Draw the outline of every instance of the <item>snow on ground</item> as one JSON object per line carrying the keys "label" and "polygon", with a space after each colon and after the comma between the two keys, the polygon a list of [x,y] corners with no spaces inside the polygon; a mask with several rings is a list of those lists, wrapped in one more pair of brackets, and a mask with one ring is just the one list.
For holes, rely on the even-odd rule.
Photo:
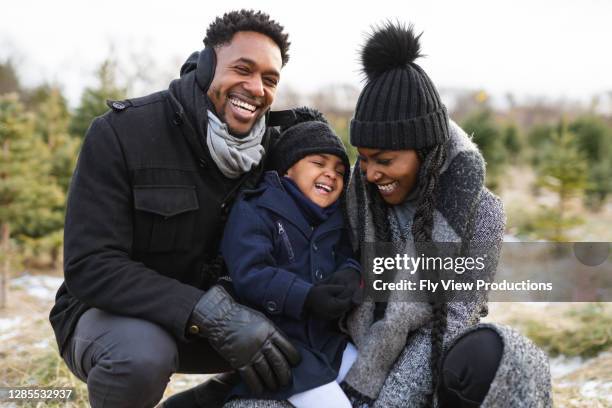
{"label": "snow on ground", "polygon": [[15,317],[11,318],[0,318],[0,333],[7,331],[18,325],[21,322],[22,318],[20,317]]}
{"label": "snow on ground", "polygon": [[585,364],[585,360],[580,357],[569,357],[562,355],[557,356],[549,358],[551,377],[555,379],[562,377],[576,370]]}
{"label": "snow on ground", "polygon": [[[595,380],[591,380],[586,382],[581,386],[580,391],[583,396],[590,398],[596,398],[601,397],[605,395],[612,395],[612,383]],[[610,397],[605,398],[612,404],[612,398]]]}
{"label": "snow on ground", "polygon": [[0,341],[5,341],[13,337],[17,334],[17,330],[13,330],[18,326],[19,326],[22,321],[22,317],[18,316],[17,317],[7,318],[0,318]]}
{"label": "snow on ground", "polygon": [[10,289],[21,289],[31,296],[43,300],[52,301],[55,297],[56,292],[63,281],[63,278],[54,276],[44,275],[32,275],[27,273],[10,281]]}
{"label": "snow on ground", "polygon": [[555,398],[556,406],[562,407],[583,407],[596,408],[603,407],[612,407],[612,353],[608,352],[604,352],[593,358],[583,360],[581,364],[569,373],[557,378],[553,378],[553,383],[555,390]]}

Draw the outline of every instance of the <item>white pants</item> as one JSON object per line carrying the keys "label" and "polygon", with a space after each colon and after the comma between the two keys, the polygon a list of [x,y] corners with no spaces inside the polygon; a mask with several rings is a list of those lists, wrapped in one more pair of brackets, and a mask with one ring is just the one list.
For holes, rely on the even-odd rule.
{"label": "white pants", "polygon": [[353,344],[348,343],[344,351],[338,376],[336,380],[313,389],[296,394],[288,398],[288,401],[297,408],[351,408],[350,402],[338,384],[345,378],[348,371],[357,358],[357,351]]}

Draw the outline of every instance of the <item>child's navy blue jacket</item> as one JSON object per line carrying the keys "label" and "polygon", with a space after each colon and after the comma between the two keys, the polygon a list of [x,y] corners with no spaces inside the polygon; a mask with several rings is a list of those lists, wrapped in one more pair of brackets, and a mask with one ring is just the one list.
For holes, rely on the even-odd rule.
{"label": "child's navy blue jacket", "polygon": [[[268,171],[257,189],[243,193],[234,205],[225,228],[221,250],[236,292],[243,303],[262,311],[287,335],[302,354],[302,361],[293,371],[293,385],[266,397],[278,399],[285,399],[292,395],[335,380],[347,339],[338,329],[338,320],[325,321],[312,317],[303,307],[310,288],[339,269],[350,267],[360,270],[359,264],[353,259],[351,249],[340,208],[319,225],[310,225],[303,213],[294,200],[285,190],[277,173]],[[246,387],[236,394],[247,395]]]}

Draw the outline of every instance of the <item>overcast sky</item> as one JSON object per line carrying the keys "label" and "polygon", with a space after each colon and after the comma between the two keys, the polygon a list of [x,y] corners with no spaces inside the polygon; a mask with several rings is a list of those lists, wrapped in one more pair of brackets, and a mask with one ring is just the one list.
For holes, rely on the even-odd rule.
{"label": "overcast sky", "polygon": [[389,18],[413,23],[418,31],[424,31],[421,42],[426,58],[418,61],[439,88],[484,89],[499,96],[510,91],[519,97],[538,96],[587,100],[593,95],[612,91],[612,55],[610,51],[612,36],[612,2],[605,0],[544,0],[382,1],[241,1],[237,0],[209,1],[132,1],[124,0],[70,1],[66,0],[48,1],[21,0],[5,2],[0,15],[0,60],[10,56],[16,58],[21,79],[30,86],[47,80],[61,83],[74,106],[83,87],[93,83],[92,72],[108,54],[112,44],[116,55],[124,62],[133,54],[151,55],[152,61],[141,59],[157,76],[177,74],[181,62],[193,51],[201,48],[205,30],[214,17],[226,11],[243,7],[262,9],[286,27],[291,39],[291,60],[283,71],[281,82],[303,91],[310,91],[329,84],[342,82],[360,85],[357,50],[370,26]]}

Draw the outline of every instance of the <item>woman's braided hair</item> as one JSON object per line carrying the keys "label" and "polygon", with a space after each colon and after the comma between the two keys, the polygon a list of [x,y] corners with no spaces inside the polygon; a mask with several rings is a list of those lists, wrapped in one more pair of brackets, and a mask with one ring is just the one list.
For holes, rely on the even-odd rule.
{"label": "woman's braided hair", "polygon": [[[435,202],[435,193],[440,173],[446,157],[446,149],[444,144],[433,147],[428,151],[417,151],[422,162],[419,173],[419,186],[421,193],[417,205],[412,227],[412,232],[416,248],[433,241],[433,233]],[[441,359],[443,351],[443,340],[447,325],[447,303],[431,292],[430,300],[433,310],[433,322],[431,332],[431,355],[430,359],[432,386],[428,404],[433,407],[434,396],[437,391]],[[435,270],[436,278],[439,278],[439,271]]]}
{"label": "woman's braided hair", "polygon": [[[377,189],[375,185],[367,182],[366,187],[369,198],[369,207],[368,209],[372,215],[373,219],[375,238],[375,242],[391,242],[391,232],[387,215],[387,206]],[[374,312],[374,319],[377,320],[382,319],[386,310],[387,302],[376,302]]]}

